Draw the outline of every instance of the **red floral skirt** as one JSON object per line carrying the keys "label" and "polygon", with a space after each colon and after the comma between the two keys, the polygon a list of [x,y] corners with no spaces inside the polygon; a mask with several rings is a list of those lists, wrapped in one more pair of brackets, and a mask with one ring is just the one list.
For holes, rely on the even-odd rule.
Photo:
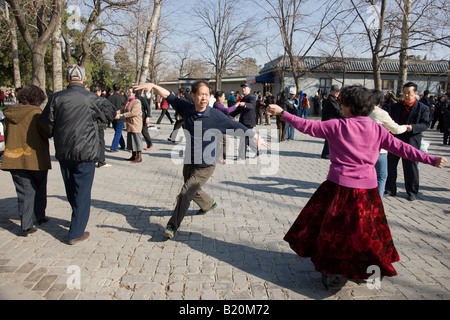
{"label": "red floral skirt", "polygon": [[315,266],[316,270],[324,274],[340,274],[347,279],[366,279],[371,276],[373,271],[368,272],[369,266],[379,266],[380,276],[393,276],[397,274],[391,263],[399,261],[399,256],[394,246],[389,227],[386,219],[382,202],[378,189],[359,189],[343,187],[327,180],[320,186],[300,213],[296,220],[283,239],[289,243],[291,248],[301,257],[310,257]]}

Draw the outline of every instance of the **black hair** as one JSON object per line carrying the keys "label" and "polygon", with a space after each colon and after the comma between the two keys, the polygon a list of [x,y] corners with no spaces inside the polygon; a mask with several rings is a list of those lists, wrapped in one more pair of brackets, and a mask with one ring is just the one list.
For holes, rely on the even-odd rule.
{"label": "black hair", "polygon": [[368,116],[372,112],[375,105],[375,101],[374,94],[373,90],[370,90],[360,85],[353,85],[342,88],[340,92],[340,96],[342,104],[350,108],[350,113],[355,116]]}
{"label": "black hair", "polygon": [[414,87],[414,91],[417,92],[417,84],[413,82],[408,82],[404,84],[403,88]]}
{"label": "black hair", "polygon": [[204,80],[198,80],[200,81],[196,81],[192,86],[192,93],[196,94],[201,86],[206,86],[209,90],[211,94],[211,88],[209,86],[208,82]]}
{"label": "black hair", "polygon": [[91,83],[90,90],[91,92],[96,93],[99,91],[102,91],[102,89],[100,85],[98,84],[94,84],[96,83],[92,84]]}
{"label": "black hair", "polygon": [[114,84],[113,85],[113,89],[115,92],[120,91],[121,87],[120,84],[116,83]]}
{"label": "black hair", "polygon": [[216,100],[220,98],[224,93],[224,91],[217,91],[216,93],[215,91],[214,97]]}
{"label": "black hair", "polygon": [[377,90],[379,89],[375,89],[373,90],[374,100],[374,104],[375,106],[380,105],[382,105],[384,101],[384,96],[382,92],[383,91]]}

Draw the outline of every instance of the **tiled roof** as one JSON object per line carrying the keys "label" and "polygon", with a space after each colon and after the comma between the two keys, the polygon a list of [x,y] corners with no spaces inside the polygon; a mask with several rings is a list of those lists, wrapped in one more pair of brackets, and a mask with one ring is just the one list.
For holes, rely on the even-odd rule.
{"label": "tiled roof", "polygon": [[[310,72],[327,72],[342,73],[345,69],[345,72],[367,72],[371,73],[373,71],[372,64],[372,60],[367,58],[346,58],[342,59],[338,58],[320,57],[308,56],[301,59],[300,64],[301,71]],[[408,73],[413,74],[436,74],[443,75],[449,72],[449,61],[440,60],[438,61],[433,61],[410,59],[408,61]],[[290,69],[290,64],[289,59],[284,59],[283,61],[281,57],[266,63],[259,73],[262,74],[273,71],[284,64],[285,68]],[[381,64],[380,68],[382,73],[399,73],[399,61],[394,59],[384,59]]]}

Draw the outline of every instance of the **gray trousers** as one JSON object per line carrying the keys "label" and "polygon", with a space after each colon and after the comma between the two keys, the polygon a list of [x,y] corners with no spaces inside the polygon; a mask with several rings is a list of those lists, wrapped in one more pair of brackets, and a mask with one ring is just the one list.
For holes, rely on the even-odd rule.
{"label": "gray trousers", "polygon": [[48,170],[41,171],[19,170],[10,170],[16,190],[18,198],[18,210],[21,221],[22,230],[27,230],[33,227],[35,217],[38,220],[45,218],[45,212],[47,204],[47,180]]}
{"label": "gray trousers", "polygon": [[203,186],[212,175],[215,169],[215,164],[205,167],[198,167],[188,164],[184,164],[183,170],[184,184],[177,198],[176,206],[168,223],[170,225],[176,230],[178,229],[189,207],[192,200],[202,209],[206,211],[212,207],[214,200],[201,189]]}

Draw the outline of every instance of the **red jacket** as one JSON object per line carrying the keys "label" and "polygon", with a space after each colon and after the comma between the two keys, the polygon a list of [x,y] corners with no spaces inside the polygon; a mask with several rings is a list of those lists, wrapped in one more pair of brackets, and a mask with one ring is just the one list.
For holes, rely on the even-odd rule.
{"label": "red jacket", "polygon": [[166,99],[163,98],[161,102],[161,107],[162,109],[166,109],[167,110],[169,106],[169,105]]}

